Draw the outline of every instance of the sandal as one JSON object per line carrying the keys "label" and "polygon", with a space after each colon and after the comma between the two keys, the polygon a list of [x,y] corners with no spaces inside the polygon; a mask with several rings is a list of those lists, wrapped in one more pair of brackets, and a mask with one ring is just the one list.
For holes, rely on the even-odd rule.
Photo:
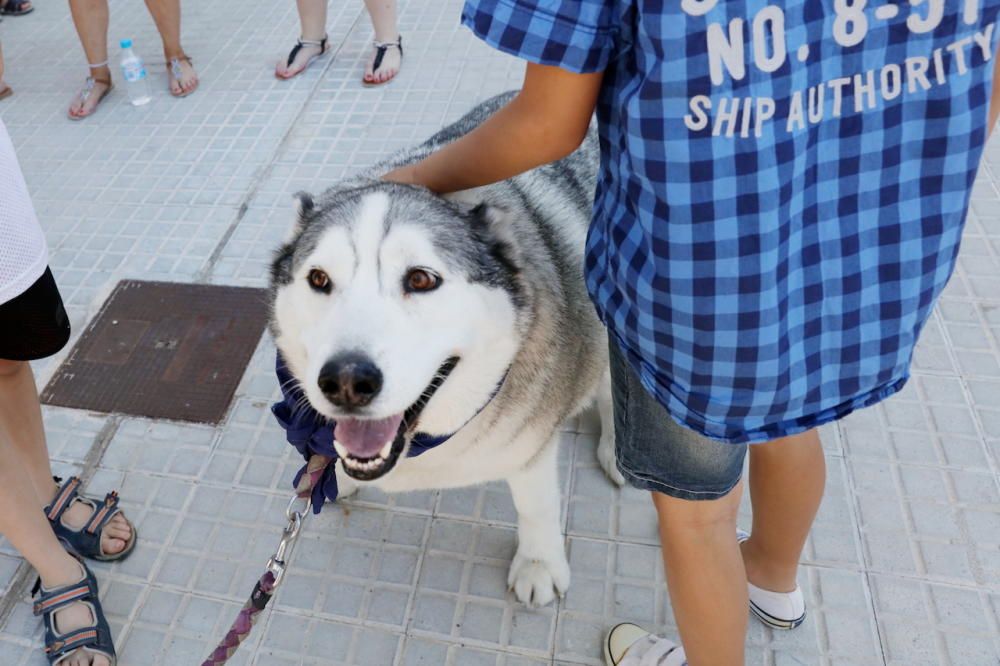
{"label": "sandal", "polygon": [[[56,666],[80,649],[93,655],[99,655],[107,658],[112,666],[116,666],[117,660],[110,629],[99,599],[97,582],[94,576],[75,552],[68,546],[68,553],[79,561],[83,571],[83,577],[79,582],[49,590],[42,587],[40,579],[36,582],[32,595],[39,595],[33,606],[33,614],[43,618],[45,651],[50,666]],[[91,624],[62,634],[57,631],[55,613],[64,608],[77,603],[84,604],[90,608],[93,620]]]}
{"label": "sandal", "polygon": [[34,7],[29,0],[4,0],[0,6],[0,14],[16,16],[28,14],[34,10]]}
{"label": "sandal", "polygon": [[[98,83],[107,86],[100,94],[90,112],[80,115],[67,114],[71,120],[81,120],[94,114],[99,107],[104,98],[110,93],[113,88],[113,84],[110,79],[96,78],[88,75],[83,88],[78,95],[79,101],[85,104],[93,93],[94,88]],[[95,64],[88,64],[89,69],[94,69],[107,66],[108,60]]]}
{"label": "sandal", "polygon": [[185,55],[178,58],[171,58],[168,63],[169,73],[178,84],[181,85],[181,92],[175,93],[172,86],[169,86],[169,91],[172,96],[178,98],[182,98],[191,94],[197,90],[200,82],[195,73],[195,86],[185,92],[181,83],[181,78],[183,75],[183,71],[181,68],[181,62],[184,61],[193,66],[193,60],[188,56]]}
{"label": "sandal", "polygon": [[286,61],[286,69],[291,66],[297,56],[303,47],[308,46],[318,46],[320,50],[319,53],[309,57],[304,66],[296,72],[287,76],[283,76],[275,72],[275,77],[284,80],[288,80],[304,72],[310,65],[312,61],[324,55],[328,52],[328,35],[326,35],[320,40],[305,40],[300,37],[297,41],[296,45],[290,51]]}
{"label": "sandal", "polygon": [[[400,66],[401,68],[403,53],[402,42],[402,38],[400,35],[395,42],[384,42],[374,41],[373,45],[376,51],[374,59],[372,63],[372,78],[378,72],[388,49],[394,47],[398,49],[400,57]],[[384,81],[367,80],[363,78],[363,84],[370,87],[382,85],[394,79],[398,73],[398,69],[397,73]]]}
{"label": "sandal", "polygon": [[[135,526],[126,519],[131,531],[131,537],[122,551],[111,554],[105,554],[102,547],[101,540],[103,530],[113,517],[121,513],[118,495],[113,491],[107,494],[104,500],[82,496],[77,493],[81,482],[78,477],[72,476],[60,488],[51,504],[45,508],[46,515],[56,535],[68,543],[74,551],[85,557],[104,562],[122,560],[133,552],[137,541],[137,532]],[[77,501],[90,505],[93,510],[91,517],[82,528],[74,529],[65,525],[61,519],[65,511]],[[56,478],[57,484],[62,480]]]}

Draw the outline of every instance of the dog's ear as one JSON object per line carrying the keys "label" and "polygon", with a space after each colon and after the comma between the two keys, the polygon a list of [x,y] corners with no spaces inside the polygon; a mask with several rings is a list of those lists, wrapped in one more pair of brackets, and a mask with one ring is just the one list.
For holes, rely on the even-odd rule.
{"label": "dog's ear", "polygon": [[522,262],[520,247],[514,230],[510,211],[499,206],[486,204],[479,204],[472,208],[469,214],[475,227],[482,233],[489,247],[490,253],[513,274],[519,273]]}
{"label": "dog's ear", "polygon": [[295,204],[295,219],[289,234],[289,239],[293,238],[308,226],[313,217],[315,210],[315,204],[312,195],[303,191],[294,194],[293,197]]}

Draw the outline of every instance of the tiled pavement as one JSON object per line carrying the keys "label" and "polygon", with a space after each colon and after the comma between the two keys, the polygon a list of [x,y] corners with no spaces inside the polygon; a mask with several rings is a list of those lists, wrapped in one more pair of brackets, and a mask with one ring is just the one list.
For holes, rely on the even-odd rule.
{"label": "tiled pavement", "polygon": [[[64,119],[65,106],[86,72],[64,2],[40,2],[32,16],[4,19],[0,31],[15,96],[1,105],[51,246],[53,261],[77,334],[121,277],[262,286],[268,253],[283,236],[291,219],[290,193],[319,188],[395,149],[423,138],[482,98],[517,85],[522,66],[491,51],[458,27],[459,0],[410,0],[401,7],[407,57],[401,78],[382,90],[363,89],[359,79],[371,32],[360,2],[331,3],[329,29],[335,52],[294,82],[277,82],[270,68],[297,36],[294,2],[250,3],[227,0],[185,4],[185,43],[204,79],[200,91],[184,101],[168,98],[152,25],[141,3],[112,0],[112,40],[129,35],[151,62],[154,103],[136,111],[117,91],[96,116],[78,124]],[[920,664],[995,665],[1000,663],[1000,339],[1000,142],[993,142],[978,182],[959,268],[920,344],[913,381],[900,396],[823,431],[828,463],[828,491],[804,558],[800,581],[808,597],[810,617],[800,630],[777,635],[752,621],[747,650],[749,664]],[[599,664],[599,635],[610,622],[628,618],[671,633],[675,628],[660,569],[653,512],[641,492],[615,490],[602,478],[594,458],[593,417],[566,426],[562,450],[566,539],[575,580],[564,601],[532,612],[514,602],[505,587],[505,568],[514,548],[513,505],[504,486],[392,497],[366,492],[309,520],[287,582],[235,664],[494,665]],[[57,470],[84,472],[94,489],[122,486],[124,502],[142,534],[141,546],[127,563],[96,567],[124,666],[198,664],[229,623],[275,543],[295,461],[267,410],[277,390],[269,369],[274,348],[265,338],[253,359],[225,423],[215,428],[46,408],[45,415]],[[31,572],[9,547],[0,541],[0,665],[42,664],[39,627],[26,601]],[[41,383],[50,375],[58,359],[36,365]]]}

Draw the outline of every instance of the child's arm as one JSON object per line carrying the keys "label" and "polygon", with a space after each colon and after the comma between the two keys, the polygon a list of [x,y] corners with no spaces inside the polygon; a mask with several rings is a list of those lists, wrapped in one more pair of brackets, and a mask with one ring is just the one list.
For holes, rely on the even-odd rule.
{"label": "child's arm", "polygon": [[585,137],[594,111],[603,73],[576,74],[556,67],[528,63],[523,88],[510,103],[475,130],[415,164],[400,168],[385,175],[384,179],[425,186],[438,193],[452,192],[484,185],[506,179],[536,167],[565,157],[578,147]]}

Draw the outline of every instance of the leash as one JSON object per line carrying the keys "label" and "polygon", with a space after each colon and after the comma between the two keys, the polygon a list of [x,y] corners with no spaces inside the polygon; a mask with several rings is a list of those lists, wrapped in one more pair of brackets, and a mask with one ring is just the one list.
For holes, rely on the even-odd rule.
{"label": "leash", "polygon": [[312,455],[286,510],[287,524],[283,530],[278,546],[266,565],[265,572],[257,582],[249,598],[224,637],[202,666],[219,666],[227,663],[240,646],[249,636],[259,616],[283,582],[289,558],[302,528],[303,520],[310,510],[312,489],[333,459],[322,455]]}
{"label": "leash", "polygon": [[[276,358],[276,371],[284,400],[272,406],[272,411],[279,424],[285,431],[289,443],[308,459],[286,510],[287,522],[276,550],[267,563],[265,572],[257,582],[250,596],[223,639],[201,666],[220,666],[227,663],[250,634],[260,615],[283,582],[289,558],[302,527],[304,519],[312,507],[313,513],[319,513],[324,495],[331,500],[336,498],[336,479],[332,476],[332,490],[322,487],[318,502],[313,502],[313,491],[321,481],[327,469],[338,457],[332,445],[334,423],[322,417],[306,403],[302,403],[302,396],[279,352]],[[445,442],[453,435],[431,436],[412,432],[407,457],[417,456]],[[504,373],[486,404],[481,407],[472,418],[479,414],[499,392],[509,372],[509,367]],[[448,360],[450,365],[444,375],[439,374],[432,385],[436,390],[457,362],[457,358]]]}

